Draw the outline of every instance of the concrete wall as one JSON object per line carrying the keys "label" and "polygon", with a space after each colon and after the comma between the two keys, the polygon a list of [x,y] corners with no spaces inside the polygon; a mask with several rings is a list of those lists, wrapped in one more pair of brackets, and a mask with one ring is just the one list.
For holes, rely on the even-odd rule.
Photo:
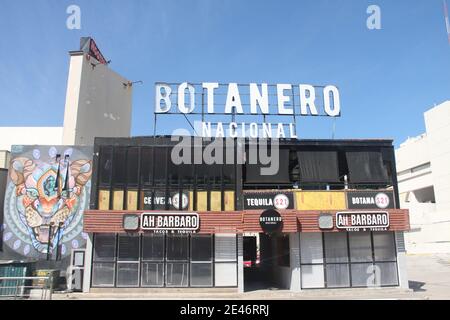
{"label": "concrete wall", "polygon": [[437,208],[440,211],[447,211],[450,219],[450,101],[445,102],[425,112],[425,123],[427,132],[429,149],[428,149],[432,164],[432,172]]}
{"label": "concrete wall", "polygon": [[[450,252],[450,115],[450,101],[446,101],[424,113],[426,132],[420,136],[406,141],[396,151],[396,157],[401,207],[410,209],[411,232],[405,232],[406,249],[408,253],[439,253]],[[421,197],[436,203],[422,203]]]}
{"label": "concrete wall", "polygon": [[70,52],[70,62],[66,98],[64,121],[63,143],[70,145],[93,145],[95,137],[126,137],[130,135],[131,125],[131,114],[132,90],[130,86],[123,86],[129,81],[113,71],[107,66],[99,63],[93,58],[81,52]]}
{"label": "concrete wall", "polygon": [[2,168],[4,169],[8,169],[9,165],[10,157],[10,152],[6,150],[0,150],[0,169]]}
{"label": "concrete wall", "polygon": [[404,234],[407,252],[411,254],[430,253],[445,253],[450,252],[450,221],[448,217],[448,213],[436,210],[436,204],[432,203],[404,203],[402,207],[409,209],[410,217],[411,230]]}
{"label": "concrete wall", "polygon": [[11,151],[11,145],[62,145],[62,139],[63,127],[0,127],[0,150],[4,150]]}

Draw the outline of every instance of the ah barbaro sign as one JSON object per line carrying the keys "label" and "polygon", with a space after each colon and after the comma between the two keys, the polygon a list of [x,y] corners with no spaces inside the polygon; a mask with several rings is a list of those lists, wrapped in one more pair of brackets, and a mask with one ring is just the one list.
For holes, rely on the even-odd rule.
{"label": "ah barbaro sign", "polygon": [[[231,115],[294,116],[317,116],[322,115],[332,117],[339,117],[341,110],[339,89],[333,85],[319,87],[308,84],[293,85],[289,84],[280,84],[270,85],[263,83],[238,84],[236,83],[220,84],[216,82],[204,82],[200,84],[191,84],[187,82],[177,84],[156,83],[155,102],[155,114],[174,114]],[[230,123],[204,121],[202,116],[201,129],[201,136],[208,137],[228,137],[235,138],[239,137],[260,138],[297,138],[295,130],[295,123],[254,123],[239,122],[234,119]]]}
{"label": "ah barbaro sign", "polygon": [[389,227],[389,216],[388,212],[383,211],[381,212],[377,211],[371,212],[354,212],[351,211],[347,212],[336,212],[336,227],[339,229],[344,229],[347,231],[387,231]]}
{"label": "ah barbaro sign", "polygon": [[166,212],[144,212],[141,216],[141,230],[150,230],[156,233],[175,233],[195,233],[199,228],[200,219],[198,213],[182,213],[178,212],[174,213]]}

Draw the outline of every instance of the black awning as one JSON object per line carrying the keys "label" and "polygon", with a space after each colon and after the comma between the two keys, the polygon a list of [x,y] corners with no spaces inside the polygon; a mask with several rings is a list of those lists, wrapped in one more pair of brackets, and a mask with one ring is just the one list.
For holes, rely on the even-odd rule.
{"label": "black awning", "polygon": [[248,154],[247,157],[247,162],[245,166],[245,182],[248,183],[290,183],[289,174],[289,149],[279,149],[279,161],[278,172],[273,175],[261,175],[261,168],[268,168],[272,164],[262,165],[259,159],[257,164],[248,164]]}
{"label": "black awning", "polygon": [[381,152],[370,152],[367,151],[363,152],[346,152],[347,163],[349,171],[349,182],[354,183],[389,183],[389,179],[388,174],[386,168],[383,163],[383,160]]}
{"label": "black awning", "polygon": [[336,151],[298,151],[297,154],[299,163],[300,179],[301,182],[339,182],[339,178],[338,159]]}

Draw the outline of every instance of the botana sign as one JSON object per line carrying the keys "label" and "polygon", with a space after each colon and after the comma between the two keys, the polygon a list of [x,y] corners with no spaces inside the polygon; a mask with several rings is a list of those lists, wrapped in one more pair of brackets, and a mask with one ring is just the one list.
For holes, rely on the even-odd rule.
{"label": "botana sign", "polygon": [[[165,114],[202,115],[201,128],[201,135],[208,137],[221,137],[282,138],[288,137],[297,138],[295,130],[295,123],[288,123],[282,122],[274,123],[267,121],[266,116],[291,116],[295,122],[296,116],[321,116],[336,117],[340,116],[341,110],[340,97],[338,88],[334,85],[316,86],[305,84],[294,85],[290,84],[277,84],[271,85],[264,83],[237,84],[237,83],[220,84],[216,82],[204,82],[200,84],[183,83],[178,84],[156,83],[155,102],[155,114]],[[255,122],[249,123],[237,121],[234,116],[245,115],[264,116],[264,121],[259,123]],[[208,115],[232,116],[231,122],[214,122],[204,121],[204,117]]]}

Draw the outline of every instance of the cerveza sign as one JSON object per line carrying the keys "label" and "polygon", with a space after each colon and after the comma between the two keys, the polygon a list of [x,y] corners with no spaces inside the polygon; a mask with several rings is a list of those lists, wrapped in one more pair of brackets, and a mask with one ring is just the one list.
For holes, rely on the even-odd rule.
{"label": "cerveza sign", "polygon": [[148,191],[144,191],[142,199],[142,208],[145,210],[164,210],[166,207],[166,202],[169,206],[169,210],[180,210],[180,205],[182,210],[186,210],[189,205],[189,197],[187,193],[183,192],[181,194],[181,198],[179,192],[171,192],[167,197],[165,191],[154,191],[156,192]]}
{"label": "cerveza sign", "polygon": [[357,192],[347,192],[347,203],[349,209],[394,209],[394,196],[392,191],[359,191]]}
{"label": "cerveza sign", "polygon": [[[179,84],[156,83],[155,102],[154,114],[171,114],[234,115],[259,115],[292,116],[324,116],[335,117],[340,116],[341,109],[339,89],[335,86],[329,85],[320,87],[307,84],[294,85],[290,84],[276,84],[258,83],[240,84],[234,83],[220,84],[216,82],[205,82],[198,84],[184,82]],[[210,122],[202,120],[200,134],[207,137],[217,137],[284,138],[288,137],[297,138],[295,131],[295,123],[254,123],[238,122],[233,118],[231,122]]]}
{"label": "cerveza sign", "polygon": [[389,227],[389,216],[388,212],[376,212],[378,211],[370,212],[352,212],[336,212],[336,227],[339,229],[344,229],[347,231],[387,231]]}
{"label": "cerveza sign", "polygon": [[273,208],[282,210],[285,209],[293,209],[294,207],[293,192],[285,192],[281,193],[275,192],[266,192],[262,193],[256,192],[245,192],[244,195],[244,209],[248,210],[257,209],[268,209]]}
{"label": "cerveza sign", "polygon": [[154,232],[165,233],[171,232],[182,233],[195,233],[199,228],[200,219],[198,213],[161,212],[144,212],[141,216],[141,230],[150,230]]}

